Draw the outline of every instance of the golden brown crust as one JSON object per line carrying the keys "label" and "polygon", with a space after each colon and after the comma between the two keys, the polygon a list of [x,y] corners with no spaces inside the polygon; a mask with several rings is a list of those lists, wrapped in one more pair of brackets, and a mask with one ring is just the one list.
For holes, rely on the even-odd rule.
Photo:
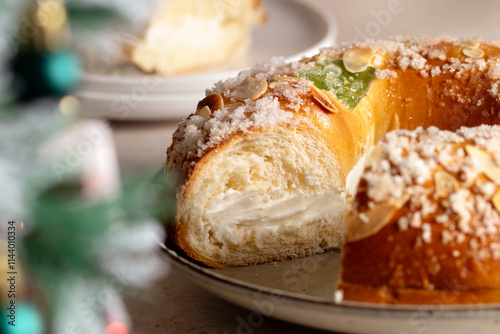
{"label": "golden brown crust", "polygon": [[223,263],[211,260],[201,255],[200,253],[193,251],[186,241],[187,231],[185,224],[177,224],[167,228],[167,235],[170,240],[174,243],[174,245],[184,252],[187,256],[195,260],[200,262],[209,267],[217,269],[225,268],[226,267]]}
{"label": "golden brown crust", "polygon": [[[481,126],[476,128],[463,128],[454,133],[435,129],[393,132],[384,138],[367,165],[359,185],[352,212],[347,219],[347,242],[344,246],[341,283],[338,288],[344,291],[344,300],[404,304],[417,304],[428,303],[441,295],[452,294],[454,298],[440,303],[500,303],[500,213],[495,197],[500,191],[498,184],[498,169],[491,157],[500,153],[500,127]],[[412,179],[412,165],[420,166]],[[389,211],[379,214],[382,207],[390,207]]]}
{"label": "golden brown crust", "polygon": [[[431,243],[423,243],[419,240],[422,232],[418,229],[400,230],[397,223],[398,214],[389,224],[377,233],[364,239],[346,244],[343,249],[342,282],[339,287],[345,291],[343,287],[348,287],[352,290],[367,288],[383,291],[392,296],[391,302],[406,303],[410,302],[397,299],[397,291],[404,290],[437,291],[454,291],[499,289],[500,281],[499,260],[490,258],[480,260],[478,254],[470,255],[469,244],[473,237],[467,235],[465,241],[460,243],[453,242],[446,244],[442,242],[441,235],[445,228],[438,225],[433,225]],[[500,234],[490,236],[483,247],[500,241]],[[347,300],[362,300],[350,291]],[[454,256],[454,251],[461,255]]]}
{"label": "golden brown crust", "polygon": [[373,287],[365,285],[361,285],[342,282],[337,288],[343,291],[343,299],[347,301],[372,303],[395,304],[418,305],[433,305],[437,306],[446,305],[454,305],[479,304],[498,303],[500,299],[500,289],[475,289],[457,290],[452,288],[440,290],[409,289],[399,288],[391,289],[384,287]]}
{"label": "golden brown crust", "polygon": [[[352,301],[397,304],[455,304],[500,303],[500,280],[498,260],[480,260],[469,257],[462,257],[454,258],[451,254],[456,251],[466,255],[467,245],[445,247],[438,242],[422,247],[417,251],[410,249],[415,246],[418,232],[412,231],[402,233],[396,230],[392,224],[376,235],[357,242],[347,244],[344,248],[344,258],[342,264],[342,280],[338,287],[343,293],[344,300]],[[500,241],[497,235],[491,242]],[[390,254],[383,249],[391,249]],[[436,266],[441,266],[437,273]]]}

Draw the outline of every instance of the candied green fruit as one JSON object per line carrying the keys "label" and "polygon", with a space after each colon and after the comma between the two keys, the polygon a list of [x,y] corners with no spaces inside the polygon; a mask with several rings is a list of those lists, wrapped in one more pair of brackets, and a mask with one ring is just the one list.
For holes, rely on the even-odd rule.
{"label": "candied green fruit", "polygon": [[375,76],[375,67],[369,67],[364,71],[357,73],[352,73],[346,70],[342,60],[327,60],[322,63],[297,73],[298,77],[312,81],[316,87],[330,92],[336,96],[338,100],[350,110],[354,109],[359,101],[366,93],[371,83]]}

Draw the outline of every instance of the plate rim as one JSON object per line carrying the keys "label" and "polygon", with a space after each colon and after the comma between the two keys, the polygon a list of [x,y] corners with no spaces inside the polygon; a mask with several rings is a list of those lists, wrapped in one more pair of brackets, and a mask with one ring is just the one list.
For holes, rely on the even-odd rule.
{"label": "plate rim", "polygon": [[446,305],[430,305],[426,304],[404,305],[400,305],[354,302],[346,302],[336,303],[333,296],[331,300],[324,298],[296,293],[278,289],[274,289],[247,282],[220,274],[215,271],[216,269],[205,267],[182,255],[182,251],[169,246],[167,242],[159,243],[163,253],[173,260],[175,265],[188,275],[194,273],[202,276],[207,279],[216,281],[219,283],[228,284],[236,288],[246,290],[247,292],[263,294],[269,296],[275,295],[278,293],[288,300],[298,303],[305,303],[316,306],[323,307],[327,307],[333,310],[347,310],[370,313],[376,312],[387,313],[398,313],[407,315],[424,310],[430,312],[438,312],[446,314],[456,314],[465,315],[476,314],[488,312],[493,312],[498,313],[500,310],[500,303],[475,305],[474,304]]}

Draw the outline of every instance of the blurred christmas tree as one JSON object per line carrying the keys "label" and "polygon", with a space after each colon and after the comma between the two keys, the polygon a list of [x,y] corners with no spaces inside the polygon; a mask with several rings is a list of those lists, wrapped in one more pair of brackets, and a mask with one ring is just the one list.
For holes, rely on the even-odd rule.
{"label": "blurred christmas tree", "polygon": [[[0,4],[0,183],[1,263],[2,275],[12,272],[0,282],[2,311],[1,332],[38,334],[46,332],[63,333],[67,332],[116,334],[129,332],[130,324],[119,294],[126,286],[145,285],[164,271],[155,252],[157,239],[161,237],[161,229],[154,218],[156,213],[147,200],[147,179],[142,177],[121,187],[98,168],[89,173],[87,164],[81,163],[67,168],[68,155],[62,147],[70,147],[62,138],[86,135],[86,143],[102,138],[97,151],[107,149],[102,140],[109,129],[95,129],[96,122],[80,120],[78,99],[70,94],[77,86],[81,71],[81,62],[75,51],[74,36],[99,39],[103,30],[118,24],[137,20],[135,8],[147,8],[143,1],[93,1],[74,0],[66,4],[59,0],[3,0]],[[7,293],[13,287],[9,280],[13,275],[15,291],[14,297]],[[15,235],[15,248],[9,248],[8,241]],[[14,319],[10,309],[15,304]],[[100,155],[92,155],[92,161]]]}

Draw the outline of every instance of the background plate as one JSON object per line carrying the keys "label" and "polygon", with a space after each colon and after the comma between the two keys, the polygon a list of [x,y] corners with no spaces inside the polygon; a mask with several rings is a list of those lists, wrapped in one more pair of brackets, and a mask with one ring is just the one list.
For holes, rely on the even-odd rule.
{"label": "background plate", "polygon": [[401,306],[372,304],[368,303],[335,303],[334,298],[335,287],[339,276],[341,256],[338,252],[332,251],[300,259],[241,268],[213,269],[205,267],[187,258],[178,250],[167,242],[163,247],[172,264],[196,284],[210,292],[228,301],[262,314],[298,324],[328,330],[350,333],[384,334],[441,333],[467,334],[500,333],[500,305],[478,306],[446,306],[437,299],[435,305]]}
{"label": "background plate", "polygon": [[320,48],[330,46],[335,42],[338,31],[336,19],[326,11],[304,0],[266,0],[265,5],[270,18],[267,23],[254,29],[252,46],[246,56],[231,62],[225,66],[196,74],[171,77],[150,76],[139,73],[116,74],[119,70],[113,70],[114,74],[85,73],[78,94],[83,103],[88,115],[120,120],[180,120],[191,113],[199,100],[205,96],[205,90],[221,79],[235,76],[241,70],[257,63],[266,62],[276,56],[283,56],[287,62],[316,54]]}

